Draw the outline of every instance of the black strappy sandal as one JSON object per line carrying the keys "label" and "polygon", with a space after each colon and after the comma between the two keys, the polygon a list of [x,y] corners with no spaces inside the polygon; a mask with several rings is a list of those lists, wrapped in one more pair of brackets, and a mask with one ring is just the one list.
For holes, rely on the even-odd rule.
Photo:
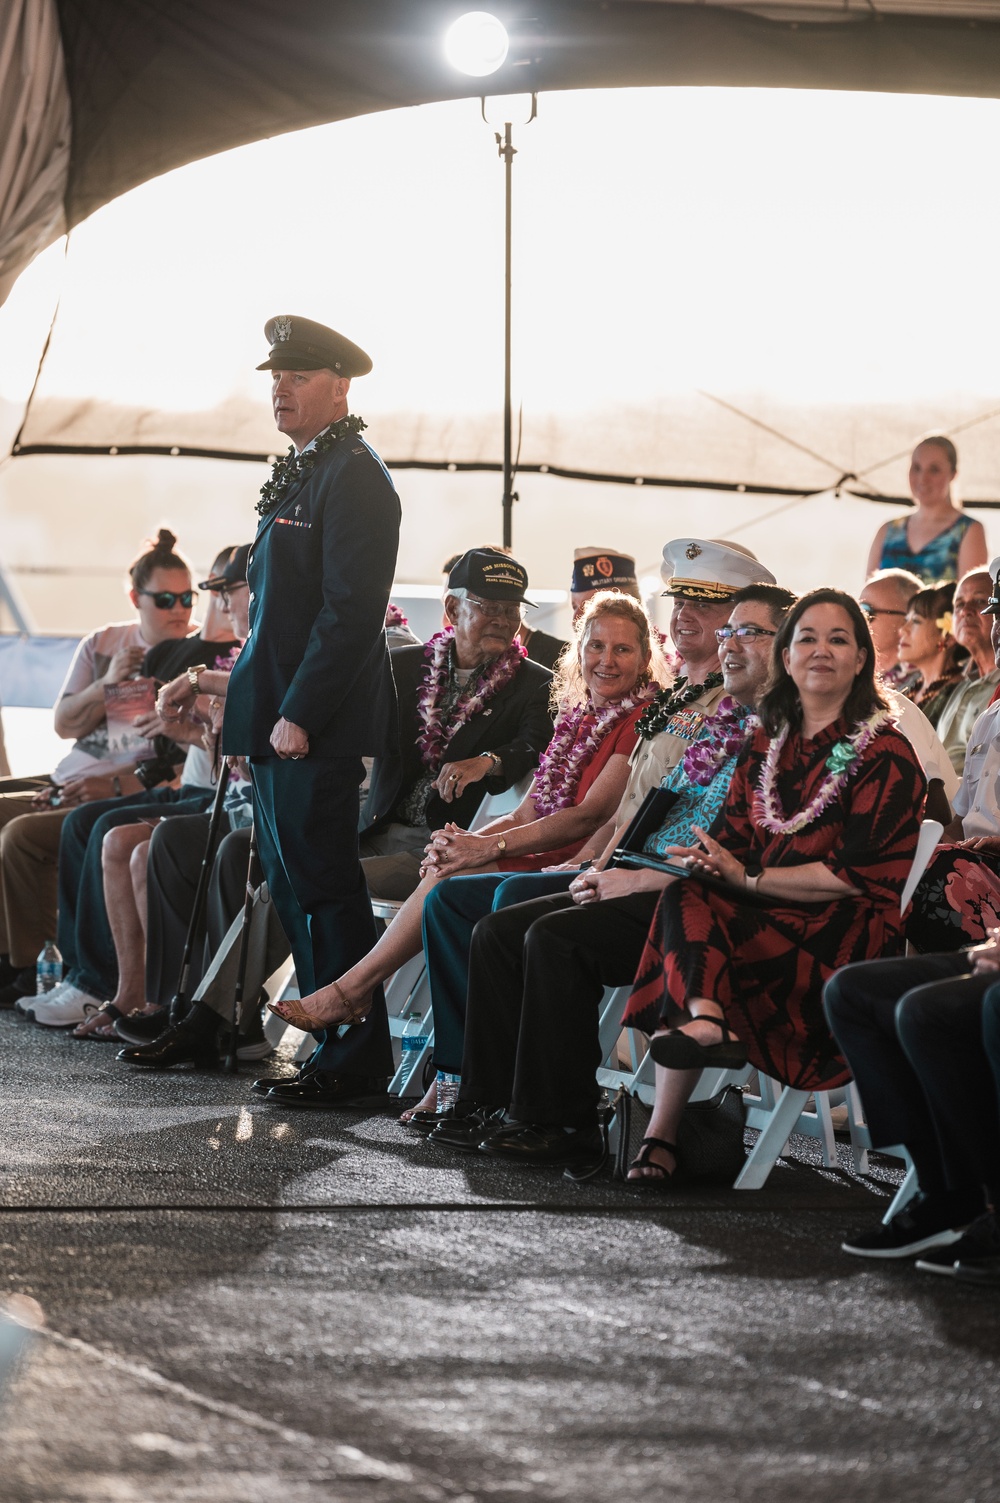
{"label": "black strappy sandal", "polygon": [[702,1044],[678,1029],[653,1037],[649,1047],[651,1056],[656,1064],[673,1069],[701,1069],[712,1067],[735,1070],[743,1068],[748,1062],[746,1048],[729,1027],[724,1018],[703,1014],[691,1020],[710,1022],[722,1030],[722,1040],[715,1044]]}
{"label": "black strappy sandal", "polygon": [[[638,1153],[629,1165],[625,1181],[628,1185],[653,1190],[666,1190],[671,1188],[677,1174],[677,1149],[675,1144],[656,1137],[646,1137],[641,1142]],[[669,1170],[652,1160],[651,1153],[654,1148],[659,1148],[670,1152],[675,1158],[675,1169]],[[631,1178],[631,1170],[647,1168],[657,1171],[655,1176],[643,1175]]]}

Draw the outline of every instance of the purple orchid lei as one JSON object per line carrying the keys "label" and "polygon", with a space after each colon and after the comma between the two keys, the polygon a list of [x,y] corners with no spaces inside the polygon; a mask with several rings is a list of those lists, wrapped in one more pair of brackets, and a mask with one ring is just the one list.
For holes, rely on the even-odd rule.
{"label": "purple orchid lei", "polygon": [[770,833],[780,835],[796,834],[818,818],[843,790],[851,776],[858,770],[863,754],[883,726],[896,724],[894,718],[887,710],[879,710],[859,725],[852,736],[835,744],[825,764],[830,771],[813,799],[798,813],[786,819],[780,804],[775,785],[778,762],[788,735],[787,726],[770,742],[762,770],[760,785],[753,796],[755,821]]}
{"label": "purple orchid lei", "polygon": [[430,661],[430,670],[417,699],[417,711],[423,727],[416,741],[424,766],[436,769],[441,765],[448,745],[460,727],[470,721],[496,693],[510,682],[527,652],[517,639],[488,666],[475,684],[472,694],[461,696],[447,724],[442,721],[443,707],[449,676],[451,644],[455,633],[450,627],[431,637],[425,647],[425,655]]}
{"label": "purple orchid lei", "polygon": [[682,759],[683,770],[690,782],[702,787],[710,785],[722,765],[742,749],[748,737],[758,724],[756,717],[747,714],[744,708],[728,695],[720,701],[714,714],[703,722],[701,735],[688,747]]}
{"label": "purple orchid lei", "polygon": [[[532,790],[532,801],[539,818],[573,806],[583,771],[595,754],[604,738],[621,724],[636,707],[648,701],[657,692],[656,685],[648,687],[601,710],[596,710],[588,700],[561,713],[557,719],[551,740],[540,758]],[[594,722],[585,734],[580,734],[588,718]]]}

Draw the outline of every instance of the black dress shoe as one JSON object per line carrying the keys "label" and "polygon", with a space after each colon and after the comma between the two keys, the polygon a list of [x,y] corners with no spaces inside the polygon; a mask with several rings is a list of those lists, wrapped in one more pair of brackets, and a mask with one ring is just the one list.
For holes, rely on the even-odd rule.
{"label": "black dress shoe", "polygon": [[353,1075],[336,1075],[323,1071],[312,1071],[308,1075],[286,1081],[272,1082],[271,1088],[262,1099],[269,1105],[311,1109],[329,1109],[349,1105],[365,1103],[374,1098],[387,1099],[388,1078]]}
{"label": "black dress shoe", "polygon": [[169,1008],[163,1007],[151,1012],[136,1011],[119,1018],[115,1021],[115,1033],[128,1044],[139,1045],[148,1043],[158,1038],[170,1028]]}
{"label": "black dress shoe", "polygon": [[477,1151],[481,1142],[504,1124],[504,1107],[475,1106],[471,1103],[459,1103],[457,1107],[442,1115],[441,1121],[430,1132],[427,1141],[442,1147],[471,1152]]}
{"label": "black dress shoe", "polygon": [[560,1164],[583,1158],[594,1158],[601,1154],[603,1147],[603,1136],[599,1126],[568,1130],[558,1127],[520,1123],[512,1123],[486,1137],[479,1145],[479,1151],[485,1154],[530,1165]]}
{"label": "black dress shoe", "polygon": [[120,1061],[147,1067],[164,1069],[182,1065],[196,1068],[216,1070],[219,1065],[218,1050],[214,1039],[208,1039],[179,1025],[169,1029],[159,1037],[150,1042],[122,1049],[116,1057]]}
{"label": "black dress shoe", "polygon": [[249,1086],[251,1093],[262,1097],[268,1095],[271,1089],[279,1085],[288,1085],[298,1083],[307,1077],[310,1072],[300,1069],[290,1076],[274,1075],[275,1076],[256,1078]]}

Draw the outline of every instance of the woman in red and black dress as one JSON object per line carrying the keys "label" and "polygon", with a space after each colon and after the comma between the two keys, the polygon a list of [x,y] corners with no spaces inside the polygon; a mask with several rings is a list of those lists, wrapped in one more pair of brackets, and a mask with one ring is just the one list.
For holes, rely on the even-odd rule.
{"label": "woman in red and black dress", "polygon": [[699,831],[700,845],[680,852],[694,876],[665,890],[624,1021],[653,1034],[651,1051],[658,1067],[656,1103],[648,1137],[629,1176],[640,1183],[665,1185],[675,1169],[674,1138],[683,1108],[703,1067],[738,1068],[747,1063],[797,1089],[823,1089],[843,1083],[850,1073],[823,1021],[821,987],[837,968],[851,961],[897,952],[903,944],[899,902],[916,846],[927,783],[909,744],[899,733],[874,682],[874,655],[867,623],[852,596],[826,588],[804,596],[785,619],[775,639],[771,683],[760,705],[761,725],[737,764],[717,840]]}

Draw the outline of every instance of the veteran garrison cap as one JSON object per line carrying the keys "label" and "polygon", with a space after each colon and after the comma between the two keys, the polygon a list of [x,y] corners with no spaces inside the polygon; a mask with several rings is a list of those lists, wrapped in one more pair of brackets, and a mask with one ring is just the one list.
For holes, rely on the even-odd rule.
{"label": "veteran garrison cap", "polygon": [[232,548],[225,564],[219,574],[214,574],[198,585],[199,590],[220,591],[230,586],[246,582],[247,578],[247,562],[252,544],[247,544]]}
{"label": "veteran garrison cap", "polygon": [[455,563],[448,576],[447,592],[462,589],[488,600],[516,600],[528,605],[534,604],[525,599],[524,592],[528,584],[528,576],[523,567],[505,552],[487,548],[469,550]]}
{"label": "veteran garrison cap", "polygon": [[270,347],[269,357],[256,369],[261,370],[304,370],[329,369],[344,377],[363,376],[372,370],[372,360],[363,350],[339,333],[314,321],[291,315],[280,315],[268,320],[263,331]]}
{"label": "veteran garrison cap", "polygon": [[980,614],[987,615],[995,615],[1000,614],[1000,556],[993,558],[989,566],[989,573],[992,583],[991,596],[985,608]]}
{"label": "veteran garrison cap", "polygon": [[572,593],[581,593],[597,589],[615,589],[637,584],[635,559],[627,555],[620,555],[612,550],[588,546],[575,549],[572,579],[570,588]]}
{"label": "veteran garrison cap", "polygon": [[755,583],[776,584],[775,576],[747,552],[737,546],[718,541],[693,538],[679,538],[664,546],[661,576],[666,587],[664,594],[687,599],[710,601],[725,601],[745,586]]}

